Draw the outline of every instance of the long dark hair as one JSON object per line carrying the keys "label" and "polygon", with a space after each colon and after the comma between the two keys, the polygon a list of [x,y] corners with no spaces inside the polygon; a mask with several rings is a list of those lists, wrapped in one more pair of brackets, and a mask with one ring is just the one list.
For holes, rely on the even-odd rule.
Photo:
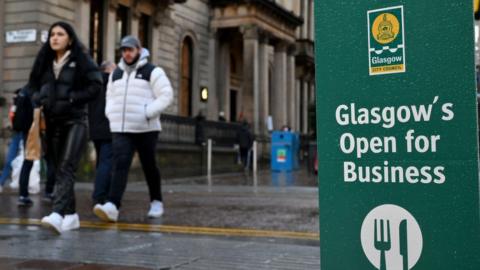
{"label": "long dark hair", "polygon": [[70,41],[67,50],[71,50],[70,58],[75,59],[78,70],[77,74],[79,75],[84,74],[84,68],[86,68],[88,59],[88,51],[85,46],[81,43],[76,34],[72,26],[66,22],[60,21],[52,24],[48,30],[48,34],[47,41],[44,43],[36,57],[30,76],[29,81],[29,86],[32,88],[37,89],[40,87],[41,81],[42,76],[45,71],[49,70],[56,56],[56,52],[51,48],[50,43],[50,39],[51,33],[53,28],[58,26],[64,29],[67,33],[69,37]]}

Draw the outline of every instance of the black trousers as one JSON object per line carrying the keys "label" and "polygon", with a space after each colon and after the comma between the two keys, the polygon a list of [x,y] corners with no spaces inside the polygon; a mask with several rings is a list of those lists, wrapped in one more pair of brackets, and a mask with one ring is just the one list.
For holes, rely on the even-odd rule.
{"label": "black trousers", "polygon": [[[29,195],[28,189],[31,170],[33,166],[34,161],[28,160],[24,160],[20,173],[19,180],[19,195],[24,197],[28,197]],[[45,187],[45,194],[49,194],[53,193],[54,189],[55,181],[55,170],[53,162],[49,160],[47,155],[43,155],[47,163],[47,179]],[[42,144],[43,152],[46,153],[48,152],[45,140],[45,136],[42,136],[41,140]],[[25,135],[24,142],[24,149],[26,149],[27,134]]]}
{"label": "black trousers", "polygon": [[119,208],[121,205],[121,201],[126,188],[128,175],[135,149],[138,153],[139,157],[149,190],[150,198],[151,201],[156,200],[162,201],[161,188],[161,180],[160,173],[156,164],[156,145],[158,136],[158,132],[147,132],[145,133],[113,133],[112,141],[113,159],[113,172],[111,186],[107,201],[111,202]]}
{"label": "black trousers", "polygon": [[74,214],[76,212],[74,188],[75,174],[86,143],[87,131],[86,121],[80,120],[76,121],[56,122],[47,122],[47,131],[46,136],[47,150],[47,160],[51,162],[55,169],[55,181],[56,187],[55,196],[53,204],[53,211],[63,216],[64,215]]}

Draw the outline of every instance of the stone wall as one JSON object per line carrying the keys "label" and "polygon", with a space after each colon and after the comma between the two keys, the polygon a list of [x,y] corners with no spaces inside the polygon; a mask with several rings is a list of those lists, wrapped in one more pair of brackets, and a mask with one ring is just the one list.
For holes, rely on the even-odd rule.
{"label": "stone wall", "polygon": [[61,20],[69,22],[73,24],[75,19],[75,12],[76,2],[72,0],[61,1],[57,0],[35,0],[29,1],[5,0],[3,12],[4,18],[4,28],[2,33],[7,31],[27,29],[37,29],[37,38],[35,42],[25,43],[13,43],[9,44],[3,43],[3,60],[1,64],[3,65],[3,85],[4,97],[8,97],[11,92],[25,84],[27,80],[35,57],[41,45],[40,37],[42,31],[47,30],[50,25],[55,22]]}
{"label": "stone wall", "polygon": [[209,58],[208,51],[209,33],[208,29],[209,25],[209,9],[207,1],[195,0],[197,1],[188,1],[183,4],[175,4],[167,10],[168,17],[164,19],[159,27],[159,49],[157,63],[165,69],[171,81],[175,93],[173,105],[169,107],[167,113],[177,114],[179,100],[178,95],[181,77],[180,68],[182,42],[186,37],[190,37],[193,42],[193,72],[194,70],[192,87],[193,91],[192,101],[193,109],[193,114],[196,115],[200,109],[205,108],[200,102],[199,92],[200,86],[204,86],[208,85],[209,72],[208,63]]}

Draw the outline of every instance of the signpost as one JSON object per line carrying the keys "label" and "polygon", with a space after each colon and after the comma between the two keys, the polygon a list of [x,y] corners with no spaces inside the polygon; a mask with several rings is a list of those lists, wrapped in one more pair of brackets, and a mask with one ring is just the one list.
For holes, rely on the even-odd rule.
{"label": "signpost", "polygon": [[321,270],[377,269],[382,270],[453,270],[480,269],[480,221],[479,198],[477,110],[474,63],[473,12],[471,1],[372,0],[368,1],[315,1],[317,116],[319,163]]}

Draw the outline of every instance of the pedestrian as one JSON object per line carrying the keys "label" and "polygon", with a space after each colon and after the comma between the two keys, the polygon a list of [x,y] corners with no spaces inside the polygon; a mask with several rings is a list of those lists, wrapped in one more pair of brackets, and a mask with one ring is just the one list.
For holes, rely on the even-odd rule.
{"label": "pedestrian", "polygon": [[291,132],[291,130],[290,126],[286,125],[283,125],[281,129],[281,131],[286,132]]}
{"label": "pedestrian", "polygon": [[129,170],[135,150],[137,151],[148,186],[150,198],[150,209],[147,217],[154,218],[161,217],[164,211],[161,190],[161,179],[159,170],[156,164],[156,145],[159,132],[161,130],[160,115],[170,104],[173,98],[173,91],[169,80],[162,68],[154,66],[148,62],[148,51],[142,48],[138,38],[131,36],[126,36],[121,41],[121,48],[122,58],[118,66],[109,78],[106,101],[106,114],[109,121],[113,140],[113,168],[112,183],[106,204],[96,204],[93,211],[101,219],[105,221],[116,222],[118,218],[121,202],[127,183],[127,179]]}
{"label": "pedestrian", "polygon": [[112,163],[112,135],[110,131],[109,122],[105,115],[106,91],[109,75],[117,67],[112,61],[104,61],[100,67],[104,82],[102,90],[95,100],[91,101],[88,106],[89,114],[89,130],[90,138],[93,142],[96,154],[96,174],[93,193],[92,196],[93,205],[105,203],[111,185]]}
{"label": "pedestrian", "polygon": [[102,78],[97,66],[93,61],[79,40],[72,26],[64,22],[56,22],[49,27],[47,41],[38,52],[29,80],[29,87],[32,93],[32,98],[35,105],[43,109],[46,125],[46,133],[47,159],[53,162],[55,169],[55,195],[51,214],[42,218],[41,223],[58,233],[79,228],[79,217],[76,212],[74,186],[76,172],[82,152],[86,143],[87,133],[87,103],[94,99],[101,90],[102,84]]}
{"label": "pedestrian", "polygon": [[237,142],[239,146],[240,154],[241,161],[245,169],[249,170],[250,164],[249,153],[253,145],[253,136],[251,132],[250,131],[248,122],[245,119],[237,133]]}
{"label": "pedestrian", "polygon": [[15,159],[20,148],[20,144],[26,141],[26,135],[28,131],[33,120],[33,108],[29,96],[25,87],[16,90],[11,110],[11,117],[10,117],[13,133],[10,144],[8,150],[5,164],[0,177],[0,192],[3,192],[3,187],[6,181],[10,175],[12,171],[12,161]]}
{"label": "pedestrian", "polygon": [[224,111],[220,111],[219,114],[218,121],[221,122],[226,122],[225,114]]}
{"label": "pedestrian", "polygon": [[205,117],[202,111],[203,110],[200,110],[194,119],[195,119],[195,144],[200,145],[204,145],[206,140],[205,135],[204,127]]}

